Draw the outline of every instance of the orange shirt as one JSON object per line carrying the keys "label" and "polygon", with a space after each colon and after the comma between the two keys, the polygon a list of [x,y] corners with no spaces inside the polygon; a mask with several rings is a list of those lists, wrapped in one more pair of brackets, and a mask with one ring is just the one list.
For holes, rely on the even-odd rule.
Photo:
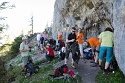
{"label": "orange shirt", "polygon": [[99,40],[98,38],[90,38],[89,37],[88,42],[90,45],[91,46],[99,46],[100,45]]}
{"label": "orange shirt", "polygon": [[78,44],[82,44],[83,43],[83,39],[84,37],[83,33],[80,33],[78,36],[78,33],[76,34],[77,38]]}
{"label": "orange shirt", "polygon": [[60,35],[62,34],[58,35],[58,40],[62,40],[62,35]]}

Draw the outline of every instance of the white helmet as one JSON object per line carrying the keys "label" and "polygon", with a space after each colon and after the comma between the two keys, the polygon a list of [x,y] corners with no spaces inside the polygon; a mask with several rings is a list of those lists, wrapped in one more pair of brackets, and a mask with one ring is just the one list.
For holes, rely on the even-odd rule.
{"label": "white helmet", "polygon": [[26,36],[24,36],[23,35],[22,40],[28,39]]}

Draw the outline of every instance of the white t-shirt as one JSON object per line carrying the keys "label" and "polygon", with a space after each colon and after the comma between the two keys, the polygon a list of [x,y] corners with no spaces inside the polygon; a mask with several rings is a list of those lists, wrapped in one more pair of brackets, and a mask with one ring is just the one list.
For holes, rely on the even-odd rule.
{"label": "white t-shirt", "polygon": [[[23,41],[20,45],[20,50],[28,50],[29,48],[28,44],[25,44]],[[29,51],[25,51],[27,52],[21,52],[21,56],[24,57],[25,56],[29,56]]]}
{"label": "white t-shirt", "polygon": [[41,41],[40,40],[41,35],[39,34],[37,34],[37,41]]}

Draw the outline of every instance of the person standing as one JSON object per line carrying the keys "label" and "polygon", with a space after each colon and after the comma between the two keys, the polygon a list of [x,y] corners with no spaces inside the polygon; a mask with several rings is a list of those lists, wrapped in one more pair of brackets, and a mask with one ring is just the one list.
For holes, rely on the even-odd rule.
{"label": "person standing", "polygon": [[41,33],[40,42],[41,53],[43,53],[43,47],[44,37],[42,35]]}
{"label": "person standing", "polygon": [[[72,46],[76,40],[76,33],[75,32],[76,28],[74,27],[73,26],[70,34],[69,34],[66,40],[67,46],[66,51],[65,64],[67,64],[67,60],[69,57],[70,52],[74,49],[73,48]],[[75,68],[73,57],[73,51],[72,53],[72,63],[71,67]]]}
{"label": "person standing", "polygon": [[92,48],[92,52],[94,56],[94,61],[95,62],[91,61],[92,62],[95,63],[89,66],[93,67],[97,67],[98,65],[98,55],[99,51],[100,43],[98,38],[96,38],[90,37],[92,38],[88,38],[87,41],[91,47]]}
{"label": "person standing", "polygon": [[106,54],[106,61],[104,71],[103,73],[105,74],[106,73],[108,68],[113,56],[113,50],[114,38],[114,34],[112,29],[108,27],[107,27],[104,32],[102,32],[99,36],[99,40],[101,44],[100,48],[99,59],[99,67],[101,67],[101,64],[105,54]]}
{"label": "person standing", "polygon": [[30,56],[29,57],[29,52],[28,39],[25,35],[23,38],[22,36],[22,43],[20,44],[20,48],[19,49],[21,53],[22,60],[23,64],[22,62],[22,67],[24,70],[25,65],[27,64],[29,60],[32,60]]}
{"label": "person standing", "polygon": [[39,49],[40,47],[40,38],[41,36],[39,32],[37,35],[37,43]]}
{"label": "person standing", "polygon": [[85,62],[84,56],[83,53],[83,43],[84,33],[83,35],[82,31],[80,27],[78,30],[78,33],[76,35],[77,41],[79,46],[81,57],[84,61]]}
{"label": "person standing", "polygon": [[48,35],[48,34],[44,31],[43,36],[45,41],[46,39],[47,41]]}
{"label": "person standing", "polygon": [[63,32],[62,32],[58,34],[58,39],[59,49],[57,50],[60,50],[62,46],[63,34]]}

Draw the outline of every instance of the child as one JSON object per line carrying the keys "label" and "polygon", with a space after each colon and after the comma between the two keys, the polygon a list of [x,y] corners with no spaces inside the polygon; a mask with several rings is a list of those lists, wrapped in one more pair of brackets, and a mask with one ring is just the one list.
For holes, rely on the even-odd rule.
{"label": "child", "polygon": [[51,49],[50,44],[47,44],[46,49],[47,47],[47,51],[46,56],[45,56],[48,61],[49,64],[50,62],[54,57],[54,52],[52,48]]}

